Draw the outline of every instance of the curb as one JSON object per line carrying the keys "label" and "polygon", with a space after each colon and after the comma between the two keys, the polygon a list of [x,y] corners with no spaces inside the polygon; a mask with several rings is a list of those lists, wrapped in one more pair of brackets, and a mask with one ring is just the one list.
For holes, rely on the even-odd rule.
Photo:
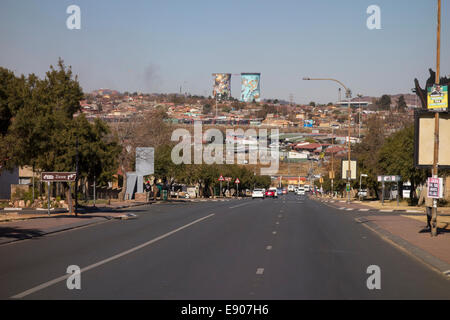
{"label": "curb", "polygon": [[373,232],[386,242],[390,243],[399,249],[408,254],[442,275],[448,280],[450,280],[450,264],[441,260],[424,250],[420,248],[415,246],[402,238],[393,234],[386,230],[378,226],[376,223],[372,222],[366,218],[355,218],[354,220]]}

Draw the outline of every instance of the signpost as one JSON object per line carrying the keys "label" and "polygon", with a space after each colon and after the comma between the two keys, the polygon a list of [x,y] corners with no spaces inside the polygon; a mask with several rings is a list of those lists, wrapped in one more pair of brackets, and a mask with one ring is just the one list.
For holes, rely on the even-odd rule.
{"label": "signpost", "polygon": [[[67,182],[71,182],[76,180],[76,172],[42,172],[41,175],[41,181],[46,182],[47,182],[48,188],[48,215],[50,215],[50,183],[53,182]],[[69,184],[69,194],[71,194],[71,187],[70,183]]]}
{"label": "signpost", "polygon": [[[435,86],[432,87],[436,90],[429,93],[429,97],[431,103],[431,107],[434,107],[440,111],[448,109],[448,89],[446,86],[440,87],[440,49],[441,43],[440,39],[441,27],[441,0],[438,0],[437,21],[437,40],[436,63]],[[434,141],[433,165],[432,174],[432,178],[438,179],[439,150],[439,112],[435,112]],[[431,223],[431,236],[437,236],[437,207],[438,203],[436,198],[434,198],[433,203]],[[429,109],[430,105],[428,105]]]}
{"label": "signpost", "polygon": [[221,174],[218,180],[220,183],[220,188],[219,195],[221,198],[222,194],[222,183],[224,180],[224,178]]}

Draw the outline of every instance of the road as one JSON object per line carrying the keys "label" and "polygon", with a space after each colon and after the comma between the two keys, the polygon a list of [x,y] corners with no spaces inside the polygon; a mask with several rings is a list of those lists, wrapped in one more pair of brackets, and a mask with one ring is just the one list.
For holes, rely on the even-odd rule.
{"label": "road", "polygon": [[[138,219],[110,221],[83,228],[0,246],[0,299],[240,299],[450,299],[450,281],[417,260],[383,240],[355,220],[358,213],[341,211],[301,196],[290,194],[276,199],[255,199],[143,206],[127,210],[136,214]],[[68,265],[78,265],[81,269],[81,290],[68,290],[65,277]],[[367,289],[367,267],[375,264],[381,269],[381,290]]]}

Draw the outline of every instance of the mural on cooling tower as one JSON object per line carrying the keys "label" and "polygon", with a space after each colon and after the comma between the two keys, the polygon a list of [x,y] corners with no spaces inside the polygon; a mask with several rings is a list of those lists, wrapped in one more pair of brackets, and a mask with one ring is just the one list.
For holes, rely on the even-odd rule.
{"label": "mural on cooling tower", "polygon": [[228,99],[231,95],[231,74],[227,73],[216,73],[218,74],[213,74],[214,78],[213,95],[213,97],[219,100],[224,100]]}
{"label": "mural on cooling tower", "polygon": [[260,73],[241,73],[241,101],[246,102],[252,102],[254,101],[259,102],[260,100]]}

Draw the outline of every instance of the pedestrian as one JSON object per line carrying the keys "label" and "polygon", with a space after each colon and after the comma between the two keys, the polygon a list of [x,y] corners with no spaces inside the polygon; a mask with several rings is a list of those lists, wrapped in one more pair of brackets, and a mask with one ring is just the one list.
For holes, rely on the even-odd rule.
{"label": "pedestrian", "polygon": [[420,205],[424,203],[426,208],[427,224],[426,229],[431,229],[432,210],[433,204],[433,198],[429,198],[427,192],[427,187],[422,187],[420,193],[419,202],[418,204]]}

